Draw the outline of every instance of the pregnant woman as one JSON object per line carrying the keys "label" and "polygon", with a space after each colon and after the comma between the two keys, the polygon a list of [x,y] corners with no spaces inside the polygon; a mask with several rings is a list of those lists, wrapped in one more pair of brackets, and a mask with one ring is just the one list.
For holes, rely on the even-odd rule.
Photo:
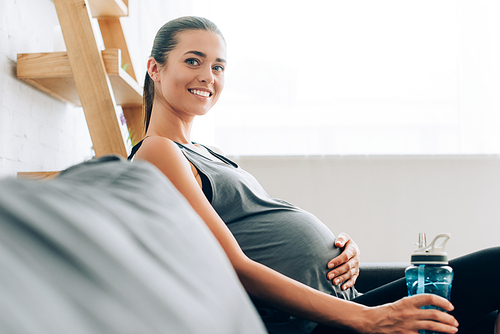
{"label": "pregnant woman", "polygon": [[[194,119],[207,113],[217,101],[223,89],[226,63],[226,43],[221,33],[213,23],[203,18],[185,17],[168,22],[158,31],[147,66],[144,88],[144,99],[146,135],[143,141],[134,147],[131,157],[151,162],[167,176],[205,222],[225,251],[245,289],[258,307],[270,333],[353,333],[416,333],[423,329],[449,333],[458,332],[458,323],[454,315],[436,310],[422,310],[421,306],[434,305],[451,312],[455,306],[443,298],[432,295],[405,297],[404,283],[397,283],[386,291],[369,293],[359,296],[353,286],[359,271],[359,252],[355,243],[344,233],[336,238],[327,227],[314,216],[284,201],[270,198],[255,179],[216,150],[191,142],[190,135]],[[491,295],[492,300],[476,317],[480,317],[498,309],[498,293]],[[193,267],[193,274],[203,280],[203,274]],[[468,271],[455,268],[457,278]],[[498,262],[499,251],[495,249],[493,255]],[[459,304],[474,304],[473,299]],[[466,269],[470,263],[466,261],[462,266]],[[464,316],[465,323],[473,322]],[[474,277],[471,272],[465,279]],[[499,279],[498,274],[490,279]]]}

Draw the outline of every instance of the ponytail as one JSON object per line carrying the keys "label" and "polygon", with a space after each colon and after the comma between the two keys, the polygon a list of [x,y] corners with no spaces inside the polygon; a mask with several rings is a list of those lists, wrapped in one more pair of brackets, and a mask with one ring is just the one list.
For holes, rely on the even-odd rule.
{"label": "ponytail", "polygon": [[152,110],[154,97],[155,94],[154,83],[150,76],[149,77],[149,73],[146,73],[144,84],[143,97],[143,104],[144,126],[145,132],[147,132],[149,125],[151,117]]}

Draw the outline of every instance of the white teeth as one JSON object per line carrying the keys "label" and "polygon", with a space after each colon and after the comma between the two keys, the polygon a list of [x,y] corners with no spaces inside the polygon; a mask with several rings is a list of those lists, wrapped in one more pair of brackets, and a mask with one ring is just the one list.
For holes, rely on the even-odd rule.
{"label": "white teeth", "polygon": [[196,90],[190,90],[191,93],[205,97],[209,97],[210,95],[210,93],[206,91]]}

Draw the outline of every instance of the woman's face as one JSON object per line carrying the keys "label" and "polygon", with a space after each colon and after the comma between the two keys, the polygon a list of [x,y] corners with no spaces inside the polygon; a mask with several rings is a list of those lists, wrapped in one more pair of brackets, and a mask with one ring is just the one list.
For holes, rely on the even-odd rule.
{"label": "woman's face", "polygon": [[178,45],[170,52],[166,65],[159,69],[158,83],[161,103],[165,103],[168,108],[176,113],[188,114],[193,116],[206,114],[218,100],[224,86],[224,72],[226,64],[226,48],[224,40],[218,34],[201,30],[184,31],[178,35]]}

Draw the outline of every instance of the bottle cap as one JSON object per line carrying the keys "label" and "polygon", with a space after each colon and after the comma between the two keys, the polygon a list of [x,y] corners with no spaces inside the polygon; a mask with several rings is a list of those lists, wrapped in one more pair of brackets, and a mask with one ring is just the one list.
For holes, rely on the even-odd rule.
{"label": "bottle cap", "polygon": [[419,236],[418,248],[415,250],[411,256],[411,264],[448,264],[448,257],[445,251],[445,246],[447,242],[451,236],[450,234],[440,234],[436,236],[430,244],[426,247],[425,240],[425,233],[420,233]]}

